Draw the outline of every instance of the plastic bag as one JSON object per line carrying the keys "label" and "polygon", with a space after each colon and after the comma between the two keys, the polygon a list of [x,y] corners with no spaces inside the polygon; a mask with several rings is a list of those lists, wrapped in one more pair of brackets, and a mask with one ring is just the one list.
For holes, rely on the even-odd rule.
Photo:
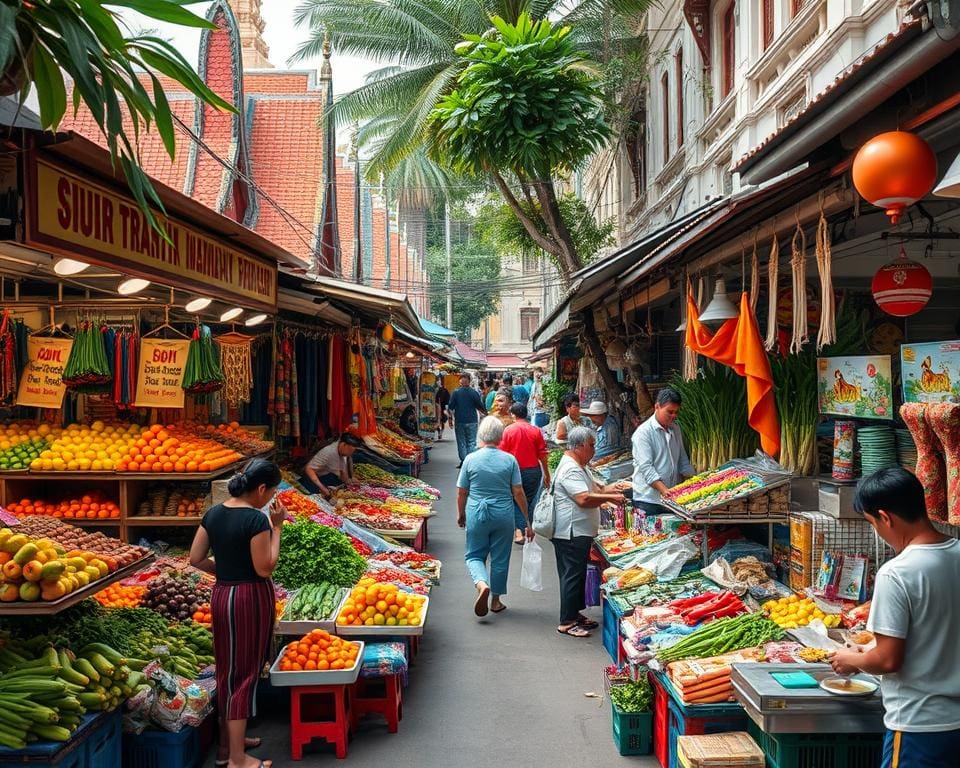
{"label": "plastic bag", "polygon": [[523,545],[522,563],[520,583],[521,587],[537,592],[542,591],[542,548],[534,541],[529,541]]}

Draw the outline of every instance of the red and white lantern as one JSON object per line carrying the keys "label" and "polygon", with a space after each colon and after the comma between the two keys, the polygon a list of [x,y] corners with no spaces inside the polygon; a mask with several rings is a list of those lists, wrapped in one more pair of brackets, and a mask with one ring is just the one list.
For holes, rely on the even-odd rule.
{"label": "red and white lantern", "polygon": [[879,307],[888,314],[898,317],[905,317],[915,314],[923,309],[932,295],[933,282],[929,271],[922,265],[907,258],[902,249],[899,256],[895,261],[880,268],[874,276],[871,287],[872,294]]}

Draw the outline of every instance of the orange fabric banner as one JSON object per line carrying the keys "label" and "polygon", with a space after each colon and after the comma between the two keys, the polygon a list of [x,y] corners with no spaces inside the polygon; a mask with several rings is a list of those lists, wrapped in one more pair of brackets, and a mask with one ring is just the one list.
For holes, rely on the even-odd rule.
{"label": "orange fabric banner", "polygon": [[760,436],[762,450],[776,458],[780,450],[780,428],[773,391],[772,371],[755,316],[750,309],[748,295],[745,291],[741,296],[740,317],[728,320],[713,334],[699,319],[699,314],[693,296],[688,294],[687,322],[685,342],[690,349],[715,361],[733,368],[737,374],[746,378],[747,391],[748,423]]}

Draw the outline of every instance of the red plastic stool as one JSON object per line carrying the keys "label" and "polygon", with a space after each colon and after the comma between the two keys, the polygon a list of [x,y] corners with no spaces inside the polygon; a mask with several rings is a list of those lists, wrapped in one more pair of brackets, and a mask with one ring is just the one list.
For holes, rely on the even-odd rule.
{"label": "red plastic stool", "polygon": [[397,733],[402,714],[402,688],[399,674],[367,678],[360,677],[356,682],[351,703],[351,718],[354,729],[363,714],[380,714],[386,718],[389,733]]}
{"label": "red plastic stool", "polygon": [[[351,719],[351,686],[346,685],[297,686],[291,688],[291,756],[293,760],[301,760],[303,755],[303,747],[315,738],[323,738],[335,745],[337,758],[342,759],[346,757]],[[328,716],[324,718],[317,710],[321,709],[309,697],[332,697],[332,708],[328,700],[326,708]],[[329,719],[329,713],[332,709],[333,719]]]}

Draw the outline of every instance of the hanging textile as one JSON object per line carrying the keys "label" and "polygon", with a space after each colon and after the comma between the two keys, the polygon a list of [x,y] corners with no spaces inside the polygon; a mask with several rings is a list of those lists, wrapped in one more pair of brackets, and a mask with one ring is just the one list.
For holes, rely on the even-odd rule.
{"label": "hanging textile", "polygon": [[330,352],[332,345],[332,339],[322,339],[318,345],[317,352],[317,375],[318,411],[316,429],[316,434],[322,438],[330,437],[331,413],[331,403],[329,397],[328,373],[330,366]]}
{"label": "hanging textile", "polygon": [[327,389],[330,408],[329,410],[328,423],[333,434],[340,434],[350,426],[352,421],[350,388],[347,367],[347,345],[346,340],[338,336],[331,339],[328,370],[327,371]]}
{"label": "hanging textile", "polygon": [[16,399],[18,384],[16,358],[16,337],[9,316],[8,310],[4,309],[2,323],[0,323],[0,404],[10,404]]}
{"label": "hanging textile", "polygon": [[776,458],[780,449],[780,428],[773,391],[772,373],[756,319],[750,310],[748,293],[744,292],[741,297],[739,318],[728,319],[714,334],[701,322],[692,294],[687,294],[687,323],[685,343],[696,352],[734,369],[737,374],[746,378],[748,423],[759,434],[763,451]]}
{"label": "hanging textile", "polygon": [[375,412],[369,389],[366,364],[362,352],[362,346],[359,329],[355,329],[352,334],[350,346],[348,352],[348,366],[352,409],[357,418],[357,430],[360,435],[366,435],[373,434],[377,429]]}
{"label": "hanging textile", "polygon": [[438,388],[437,376],[431,372],[426,372],[421,375],[420,384],[419,431],[421,437],[431,438],[436,434],[438,427],[436,408],[436,396]]}
{"label": "hanging textile", "polygon": [[[268,424],[270,419],[269,414],[270,393],[273,376],[273,351],[270,337],[260,335],[253,345],[252,363],[253,383],[250,401],[242,406],[240,410],[240,422],[247,424]],[[206,397],[212,411],[217,412],[220,407],[219,391]]]}
{"label": "hanging textile", "polygon": [[223,397],[229,408],[236,408],[250,400],[253,385],[252,364],[252,347],[253,337],[234,332],[218,336],[215,340],[220,350],[221,367],[225,378],[225,384],[222,391]]}

